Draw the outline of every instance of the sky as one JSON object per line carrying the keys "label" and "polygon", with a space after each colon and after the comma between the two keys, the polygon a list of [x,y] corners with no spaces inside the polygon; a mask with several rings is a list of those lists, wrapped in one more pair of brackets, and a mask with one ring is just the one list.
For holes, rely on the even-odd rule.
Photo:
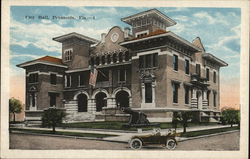
{"label": "sky", "polygon": [[[51,39],[68,33],[75,32],[100,40],[102,33],[107,33],[113,26],[128,27],[128,25],[120,20],[121,18],[143,11],[153,8],[139,7],[76,7],[28,6],[12,6],[10,9],[11,14],[10,25],[10,56],[11,78],[11,96],[18,98],[24,102],[25,87],[24,82],[25,73],[23,69],[17,67],[15,65],[47,55],[61,58],[61,44]],[[240,59],[240,26],[241,12],[240,8],[183,8],[166,7],[157,9],[178,23],[174,26],[166,28],[190,42],[197,37],[200,37],[207,53],[211,53],[229,64],[227,67],[221,68],[221,98],[220,102],[222,107],[226,106],[239,107],[239,99]],[[71,16],[76,19],[53,19],[53,16]],[[39,16],[48,16],[50,19],[39,19]],[[83,19],[78,19],[80,15]]]}

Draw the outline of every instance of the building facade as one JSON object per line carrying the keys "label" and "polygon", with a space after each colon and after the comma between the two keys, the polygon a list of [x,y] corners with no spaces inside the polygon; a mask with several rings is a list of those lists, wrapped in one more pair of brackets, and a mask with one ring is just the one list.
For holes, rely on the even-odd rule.
{"label": "building facade", "polygon": [[[131,28],[122,28],[115,26],[109,30],[107,34],[103,33],[101,36],[101,41],[76,33],[72,33],[53,38],[56,41],[62,44],[62,59],[47,56],[20,64],[17,66],[26,69],[26,120],[40,120],[42,111],[46,108],[53,106],[66,109],[67,114],[66,121],[72,121],[120,120],[127,120],[128,115],[121,112],[119,108],[125,107],[144,112],[150,121],[165,122],[171,122],[173,112],[178,111],[191,111],[196,112],[198,121],[204,121],[217,122],[220,116],[220,67],[228,66],[225,62],[211,54],[206,52],[199,37],[190,42],[165,29],[177,23],[156,9],[153,9],[143,12],[120,19],[131,26]],[[98,72],[97,79],[95,87],[89,85],[89,80],[91,68],[96,68]]]}

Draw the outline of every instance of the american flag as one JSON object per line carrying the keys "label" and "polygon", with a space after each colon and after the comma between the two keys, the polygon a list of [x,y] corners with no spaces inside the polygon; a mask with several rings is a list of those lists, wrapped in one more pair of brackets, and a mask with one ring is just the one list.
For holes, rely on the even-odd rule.
{"label": "american flag", "polygon": [[92,85],[94,88],[96,84],[96,82],[98,72],[96,68],[92,67],[90,73],[89,85]]}

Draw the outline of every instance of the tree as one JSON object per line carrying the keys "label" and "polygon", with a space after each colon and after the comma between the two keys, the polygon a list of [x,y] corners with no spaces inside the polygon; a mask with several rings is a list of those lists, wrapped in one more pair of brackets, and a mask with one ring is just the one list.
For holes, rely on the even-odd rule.
{"label": "tree", "polygon": [[64,110],[53,107],[51,107],[45,110],[44,111],[43,115],[42,116],[42,126],[45,127],[50,127],[48,128],[52,127],[52,130],[54,134],[55,132],[55,127],[62,123],[63,118],[67,115],[65,114]]}
{"label": "tree", "polygon": [[178,119],[178,112],[173,112],[172,122],[172,126],[175,130],[176,131],[179,120]]}
{"label": "tree", "polygon": [[240,114],[239,110],[237,110],[233,108],[226,108],[222,110],[222,120],[226,123],[231,125],[232,128],[233,124],[238,124],[239,126],[240,120]]}
{"label": "tree", "polygon": [[[179,122],[182,124],[183,128],[183,133],[186,133],[186,127],[188,127],[188,121],[193,119],[194,117],[194,113],[190,111],[184,111],[180,112],[175,112],[173,116],[174,123],[177,128],[178,121]],[[173,125],[173,120],[172,123]]]}
{"label": "tree", "polygon": [[16,113],[19,114],[17,113],[21,113],[22,109],[22,105],[20,100],[16,99],[13,97],[10,99],[9,100],[9,113],[12,113],[13,115],[13,121],[15,124],[15,117]]}

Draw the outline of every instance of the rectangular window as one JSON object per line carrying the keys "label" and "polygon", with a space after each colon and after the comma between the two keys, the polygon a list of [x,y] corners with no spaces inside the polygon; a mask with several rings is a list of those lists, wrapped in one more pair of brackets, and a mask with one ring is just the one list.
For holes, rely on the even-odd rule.
{"label": "rectangular window", "polygon": [[189,60],[186,59],[185,62],[185,73],[188,74],[189,74]]}
{"label": "rectangular window", "polygon": [[58,84],[57,83],[57,75],[53,73],[51,73],[50,76],[50,83],[54,85]]}
{"label": "rectangular window", "polygon": [[71,77],[72,76],[68,75],[66,77],[66,87],[71,87]]}
{"label": "rectangular window", "polygon": [[218,106],[217,105],[217,103],[216,99],[217,93],[215,92],[213,93],[213,97],[214,107]]}
{"label": "rectangular window", "polygon": [[119,69],[118,76],[118,81],[121,82],[125,82],[126,80],[126,70],[125,69],[121,69],[120,71]]}
{"label": "rectangular window", "polygon": [[189,104],[189,87],[186,86],[185,89],[185,104]]}
{"label": "rectangular window", "polygon": [[209,72],[210,72],[208,67],[207,69],[206,67],[206,77],[209,82]]}
{"label": "rectangular window", "polygon": [[158,53],[153,53],[155,54],[151,54],[139,56],[139,68],[150,68],[157,67],[158,65]]}
{"label": "rectangular window", "polygon": [[84,84],[84,78],[83,74],[80,74],[78,77],[78,84],[79,86],[83,86]]}
{"label": "rectangular window", "polygon": [[178,71],[178,57],[179,56],[175,55],[173,57],[173,69],[176,71]]}
{"label": "rectangular window", "polygon": [[210,99],[209,101],[210,95],[210,91],[207,91],[207,97],[208,107],[209,105]]}
{"label": "rectangular window", "polygon": [[172,88],[173,86],[173,103],[178,103],[178,84],[177,83],[173,83]]}
{"label": "rectangular window", "polygon": [[158,53],[154,53],[153,56],[153,67],[157,67],[158,65]]}
{"label": "rectangular window", "polygon": [[56,98],[57,94],[55,93],[49,93],[50,99],[50,107],[52,107],[56,106]]}
{"label": "rectangular window", "polygon": [[145,83],[145,103],[152,103],[152,84],[150,83]]}
{"label": "rectangular window", "polygon": [[146,62],[145,66],[147,67],[145,68],[151,68],[152,66],[152,58],[150,54],[148,55],[146,55],[146,61],[144,62]]}
{"label": "rectangular window", "polygon": [[96,83],[97,82],[109,81],[109,70],[98,70],[97,79]]}
{"label": "rectangular window", "polygon": [[28,78],[29,83],[34,83],[38,82],[38,73],[31,73],[29,76],[29,80]]}
{"label": "rectangular window", "polygon": [[73,60],[72,59],[73,49],[68,49],[64,51],[64,60],[65,62]]}
{"label": "rectangular window", "polygon": [[139,68],[144,68],[144,62],[145,58],[144,60],[145,56],[139,56]]}
{"label": "rectangular window", "polygon": [[201,72],[201,68],[200,64],[196,64],[196,73],[199,77]]}
{"label": "rectangular window", "polygon": [[216,79],[216,72],[214,70],[213,77],[213,81],[215,84],[217,80]]}

